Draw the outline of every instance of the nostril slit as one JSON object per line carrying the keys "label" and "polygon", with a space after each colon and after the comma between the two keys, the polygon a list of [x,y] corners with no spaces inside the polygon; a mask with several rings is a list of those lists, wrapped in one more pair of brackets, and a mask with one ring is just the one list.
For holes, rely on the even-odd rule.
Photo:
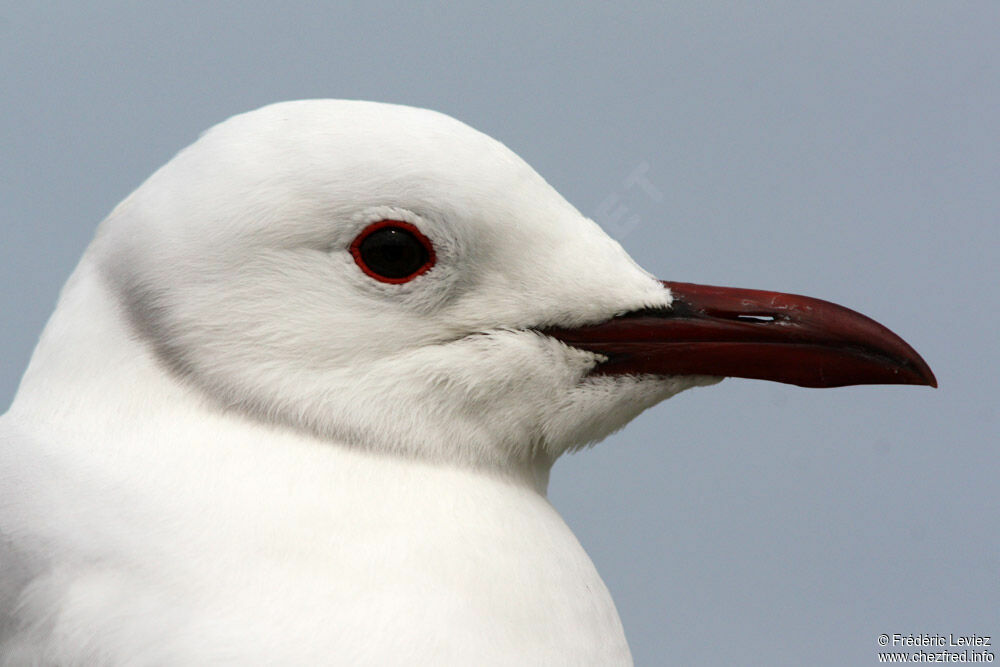
{"label": "nostril slit", "polygon": [[738,314],[735,319],[746,322],[755,323],[768,323],[776,321],[776,317],[772,315],[742,314]]}

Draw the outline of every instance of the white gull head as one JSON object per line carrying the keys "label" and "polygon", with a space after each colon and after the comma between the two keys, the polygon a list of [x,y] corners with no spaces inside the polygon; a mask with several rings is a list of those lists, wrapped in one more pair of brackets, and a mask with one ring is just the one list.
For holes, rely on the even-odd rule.
{"label": "white gull head", "polygon": [[[588,376],[601,355],[569,347],[537,330],[602,322],[625,312],[670,305],[670,291],[639,267],[613,239],[569,204],[520,158],[500,143],[447,116],[423,109],[353,101],[305,101],[277,104],[231,119],[212,129],[153,176],[104,222],[91,253],[137,330],[169,369],[219,404],[257,419],[302,429],[355,447],[501,468],[550,463],[568,449],[599,440],[653,404],[701,380],[691,377]],[[386,220],[408,223],[430,244],[434,260],[430,269],[404,282],[386,282],[364,270],[351,251],[352,244],[371,224]]]}
{"label": "white gull head", "polygon": [[869,382],[934,384],[930,369],[902,340],[873,321],[833,304],[791,295],[658,282],[505,146],[442,114],[407,107],[348,101],[300,101],[270,106],[220,123],[161,169],[109,215],[63,292],[10,409],[0,424],[0,664],[629,664],[629,651],[610,595],[578,542],[544,497],[550,466],[561,453],[605,437],[644,409],[680,391],[730,374],[820,387]]}

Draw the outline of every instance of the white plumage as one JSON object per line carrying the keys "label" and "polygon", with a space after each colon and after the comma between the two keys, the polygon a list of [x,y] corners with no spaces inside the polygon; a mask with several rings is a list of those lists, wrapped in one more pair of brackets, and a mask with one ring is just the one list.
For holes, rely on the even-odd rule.
{"label": "white plumage", "polygon": [[[277,665],[628,664],[629,653],[612,600],[583,549],[544,497],[549,469],[559,454],[602,438],[657,401],[710,378],[586,375],[601,358],[536,332],[539,328],[600,322],[631,310],[670,305],[671,294],[505,146],[444,115],[406,107],[347,101],[300,101],[269,106],[217,125],[161,169],[107,217],[63,292],[9,412],[0,419],[0,654],[3,664],[112,665],[273,664]],[[403,285],[374,281],[355,264],[347,247],[366,225],[381,218],[410,222],[432,239],[437,258],[432,270]]]}

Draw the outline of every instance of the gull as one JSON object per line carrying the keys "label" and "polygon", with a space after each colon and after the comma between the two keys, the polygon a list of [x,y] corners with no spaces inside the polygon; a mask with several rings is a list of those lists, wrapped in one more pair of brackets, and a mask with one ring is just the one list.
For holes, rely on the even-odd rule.
{"label": "gull", "polygon": [[937,385],[928,366],[900,337],[860,314],[824,301],[779,293],[657,281],[506,146],[446,115],[418,108],[358,101],[312,100],[274,104],[219,123],[157,171],[105,219],[66,285],[33,355],[11,408],[0,420],[0,663],[8,665],[630,665],[630,652],[611,595],[578,541],[545,497],[550,470],[560,455],[597,442],[644,410],[681,391],[736,376],[818,387],[871,383]]}

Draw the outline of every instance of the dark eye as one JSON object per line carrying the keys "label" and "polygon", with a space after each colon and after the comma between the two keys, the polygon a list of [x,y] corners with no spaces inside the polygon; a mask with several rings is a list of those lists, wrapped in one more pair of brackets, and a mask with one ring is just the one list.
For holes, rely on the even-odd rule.
{"label": "dark eye", "polygon": [[367,226],[351,244],[350,250],[356,262],[365,273],[379,281],[398,284],[407,282],[430,269],[436,260],[431,242],[413,225],[407,222],[391,220],[383,220]]}

